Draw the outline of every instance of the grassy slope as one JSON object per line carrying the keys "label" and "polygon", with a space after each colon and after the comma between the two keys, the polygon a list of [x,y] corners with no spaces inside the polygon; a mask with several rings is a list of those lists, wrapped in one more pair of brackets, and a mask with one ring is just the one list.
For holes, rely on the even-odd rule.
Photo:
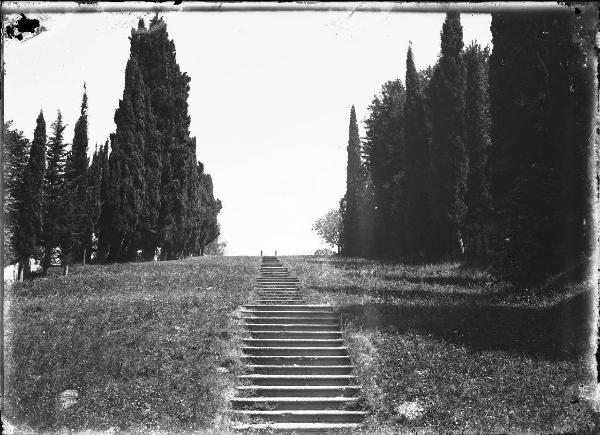
{"label": "grassy slope", "polygon": [[[239,326],[231,315],[237,306],[246,302],[258,262],[257,258],[224,258],[207,257],[170,262],[78,267],[66,278],[56,276],[17,284],[7,293],[8,316],[6,322],[7,355],[5,415],[22,428],[53,430],[62,428],[103,430],[112,427],[122,430],[145,432],[150,429],[180,432],[219,427],[219,417],[226,404],[226,396],[241,368],[236,352]],[[79,391],[78,404],[59,411],[56,397],[67,388]]]}
{"label": "grassy slope", "polygon": [[365,391],[364,397],[373,414],[365,433],[430,432],[576,432],[597,430],[598,418],[589,404],[582,400],[579,385],[588,383],[595,376],[590,370],[590,343],[591,293],[582,288],[547,292],[543,298],[530,292],[516,291],[491,281],[484,271],[465,268],[457,264],[414,266],[387,264],[370,261],[288,257],[283,260],[301,280],[311,302],[329,302],[337,306],[345,323],[345,333]]}

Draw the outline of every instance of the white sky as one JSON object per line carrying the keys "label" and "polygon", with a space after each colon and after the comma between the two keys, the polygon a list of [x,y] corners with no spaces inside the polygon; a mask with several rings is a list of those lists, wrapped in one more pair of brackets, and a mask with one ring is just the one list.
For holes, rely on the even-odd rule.
{"label": "white sky", "polygon": [[[219,219],[228,255],[257,255],[261,249],[267,254],[277,250],[280,255],[311,254],[322,245],[311,227],[314,220],[337,206],[345,190],[346,151],[350,105],[355,104],[359,121],[366,119],[368,105],[385,81],[400,77],[404,83],[407,45],[411,39],[417,68],[423,68],[434,63],[439,52],[440,34],[444,13],[318,12],[171,12],[163,14],[169,34],[176,44],[178,65],[192,78],[189,102],[192,135],[197,137],[197,155],[213,178],[216,196],[224,203]],[[122,95],[131,28],[137,26],[138,17],[154,15],[139,13],[27,14],[29,18],[39,18],[47,30],[36,37],[23,41],[5,40],[5,87],[4,120],[10,120],[31,139],[39,110],[43,108],[48,128],[60,109],[68,126],[65,140],[72,141],[73,126],[78,116],[84,80],[88,88],[90,153],[114,131],[114,112]],[[483,45],[491,45],[490,14],[462,14],[465,46],[474,38]]]}

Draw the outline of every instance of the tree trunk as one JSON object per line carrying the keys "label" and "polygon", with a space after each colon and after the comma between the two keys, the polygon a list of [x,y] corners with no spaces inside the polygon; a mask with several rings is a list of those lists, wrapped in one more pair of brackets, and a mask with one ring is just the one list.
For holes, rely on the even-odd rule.
{"label": "tree trunk", "polygon": [[31,274],[30,259],[28,258],[24,261],[23,262],[23,266],[22,273],[20,281],[22,281],[30,278]]}
{"label": "tree trunk", "polygon": [[44,252],[44,256],[42,262],[43,275],[46,276],[51,263],[51,258],[52,250],[47,248],[46,248]]}

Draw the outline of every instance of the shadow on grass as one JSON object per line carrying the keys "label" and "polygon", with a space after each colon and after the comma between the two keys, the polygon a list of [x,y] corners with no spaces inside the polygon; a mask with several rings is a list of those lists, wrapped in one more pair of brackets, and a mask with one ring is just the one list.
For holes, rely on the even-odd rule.
{"label": "shadow on grass", "polygon": [[452,285],[468,287],[488,284],[491,280],[484,278],[460,277],[445,277],[441,276],[437,277],[414,277],[403,275],[387,275],[383,277],[383,281],[390,281],[394,282],[403,281],[407,281],[412,283],[416,283],[444,285]]}
{"label": "shadow on grass", "polygon": [[324,260],[310,259],[306,261],[311,264],[324,264],[331,265],[337,268],[344,269],[356,269],[356,268],[370,265],[393,264],[397,263],[387,261],[366,259],[362,260],[350,259],[342,258],[338,259],[334,258],[333,259],[328,257]]}
{"label": "shadow on grass", "polygon": [[554,359],[570,359],[578,357],[590,350],[589,339],[592,332],[591,328],[593,292],[587,291],[576,295],[567,300],[548,307],[507,306],[486,304],[456,304],[456,294],[452,299],[453,304],[435,303],[418,304],[386,303],[353,304],[340,307],[339,311],[342,319],[367,329],[385,329],[391,327],[397,329],[400,333],[411,331],[432,336],[477,350],[497,350],[514,351],[532,355],[539,355]]}

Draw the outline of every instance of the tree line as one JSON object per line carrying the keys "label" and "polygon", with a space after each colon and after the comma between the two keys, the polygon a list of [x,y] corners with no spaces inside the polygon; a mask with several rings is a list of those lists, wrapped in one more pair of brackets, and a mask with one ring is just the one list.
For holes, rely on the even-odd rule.
{"label": "tree line", "polygon": [[204,172],[204,165],[196,159],[196,140],[189,135],[190,118],[188,114],[189,76],[181,70],[176,61],[174,43],[169,38],[164,21],[156,15],[150,22],[148,29],[140,19],[137,29],[132,29],[130,40],[130,53],[125,72],[125,88],[114,117],[116,130],[104,144],[94,150],[91,162],[88,156],[88,101],[85,84],[79,119],[75,123],[73,140],[70,148],[64,138],[65,124],[60,110],[51,126],[48,138],[43,112],[38,115],[32,143],[8,121],[3,127],[4,151],[4,211],[5,263],[18,262],[25,277],[30,275],[29,258],[40,259],[44,274],[56,260],[65,266],[75,263],[135,261],[139,257],[149,261],[157,255],[164,260],[175,259],[194,254],[203,255],[208,245],[216,242],[220,232],[217,217],[222,205],[214,196],[211,176]]}
{"label": "tree line", "polygon": [[347,256],[394,258],[414,263],[459,259],[491,265],[497,277],[526,285],[539,284],[558,279],[581,279],[587,274],[592,242],[592,176],[587,163],[593,154],[589,140],[591,134],[592,62],[589,56],[594,36],[583,15],[566,8],[555,13],[531,14],[503,12],[492,14],[492,51],[474,42],[464,47],[460,13],[447,13],[441,32],[441,48],[436,64],[420,71],[416,69],[411,44],[407,51],[405,80],[396,79],[383,84],[380,94],[374,97],[365,122],[365,138],[360,139],[354,105],[350,112],[346,192],[340,203],[343,226],[340,239],[342,253]]}

